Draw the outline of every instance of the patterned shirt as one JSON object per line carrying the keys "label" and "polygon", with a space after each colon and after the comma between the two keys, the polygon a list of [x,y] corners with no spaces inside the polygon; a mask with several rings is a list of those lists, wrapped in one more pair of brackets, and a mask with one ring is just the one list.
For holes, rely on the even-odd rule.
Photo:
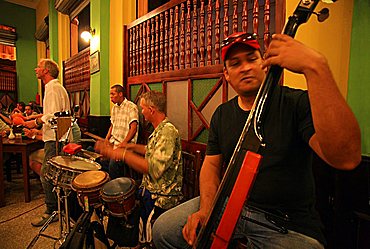
{"label": "patterned shirt", "polygon": [[[116,104],[113,106],[111,114],[111,122],[113,126],[109,142],[114,144],[115,147],[122,142],[126,137],[128,133],[130,128],[130,124],[135,121],[138,122],[139,118],[138,117],[138,110],[137,105],[130,101],[125,98],[123,102],[120,105]],[[138,135],[138,128],[135,135],[130,142],[136,143]]]}
{"label": "patterned shirt", "polygon": [[179,204],[182,198],[181,188],[182,186],[182,168],[181,145],[181,139],[178,131],[173,124],[170,123],[166,117],[158,126],[149,137],[148,143],[146,147],[146,153],[145,157],[149,164],[149,174],[144,174],[142,182],[142,187],[145,187],[152,195],[152,199],[155,199],[155,205],[164,209],[169,209]]}

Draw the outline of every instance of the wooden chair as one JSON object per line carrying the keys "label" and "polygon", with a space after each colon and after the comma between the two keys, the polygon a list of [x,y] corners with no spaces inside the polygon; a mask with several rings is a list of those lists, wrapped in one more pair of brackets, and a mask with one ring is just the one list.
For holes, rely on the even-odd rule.
{"label": "wooden chair", "polygon": [[183,165],[183,189],[184,201],[188,200],[195,197],[199,195],[199,175],[202,162],[202,158],[201,153],[198,149],[194,154],[184,151],[182,151]]}

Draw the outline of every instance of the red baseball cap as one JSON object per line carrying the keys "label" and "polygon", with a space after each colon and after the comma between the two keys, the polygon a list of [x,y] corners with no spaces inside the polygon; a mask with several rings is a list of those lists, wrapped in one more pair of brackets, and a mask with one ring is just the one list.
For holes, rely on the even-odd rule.
{"label": "red baseball cap", "polygon": [[223,40],[221,46],[221,57],[223,61],[225,61],[227,54],[227,53],[232,46],[239,43],[244,44],[256,50],[260,50],[260,46],[257,40],[257,35],[255,34],[243,32],[236,32],[238,33],[234,33]]}

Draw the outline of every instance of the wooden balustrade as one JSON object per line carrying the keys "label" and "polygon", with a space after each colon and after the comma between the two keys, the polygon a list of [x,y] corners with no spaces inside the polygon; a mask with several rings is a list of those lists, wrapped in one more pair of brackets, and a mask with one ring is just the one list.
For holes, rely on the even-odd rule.
{"label": "wooden balustrade", "polygon": [[63,62],[64,72],[63,78],[65,87],[68,91],[72,92],[79,91],[90,88],[90,49],[86,49],[75,55]]}
{"label": "wooden balustrade", "polygon": [[[69,95],[72,105],[72,106],[79,105],[80,107],[79,112],[76,114],[79,118],[79,124],[83,127],[87,127],[87,118],[89,114],[90,106],[90,99],[89,95],[90,87],[90,50],[91,49],[87,48],[63,62],[63,83]],[[132,66],[130,63],[130,72],[132,70]]]}
{"label": "wooden balustrade", "polygon": [[[283,13],[283,6],[274,0],[266,0],[262,3],[258,0],[249,1],[225,0],[173,0],[127,25],[128,57],[128,77],[157,73],[162,73],[177,70],[189,69],[217,65],[221,63],[219,50],[221,41],[231,33],[243,31],[257,33],[263,52],[270,42],[271,32],[275,32],[275,28],[282,29],[282,24],[277,24],[270,28],[271,16],[276,16],[276,12]],[[274,18],[280,22],[283,18]]]}
{"label": "wooden balustrade", "polygon": [[4,70],[0,70],[0,91],[12,92],[16,92],[17,90],[17,76],[16,72],[13,72]]}

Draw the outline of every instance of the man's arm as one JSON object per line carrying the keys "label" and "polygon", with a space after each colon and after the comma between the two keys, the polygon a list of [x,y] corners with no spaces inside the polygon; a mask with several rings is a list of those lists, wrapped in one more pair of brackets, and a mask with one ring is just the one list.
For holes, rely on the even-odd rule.
{"label": "man's arm", "polygon": [[[313,120],[315,129],[315,133],[310,139],[309,144],[314,151],[329,164],[337,169],[350,170],[355,168],[361,162],[361,138],[360,129],[355,117],[339,91],[329,68],[326,63],[320,64],[313,63],[317,66],[305,74],[308,86],[308,92],[310,100]],[[325,83],[324,79],[328,80]]]}
{"label": "man's arm", "polygon": [[134,121],[129,124],[129,126],[130,128],[125,138],[122,142],[122,143],[119,144],[118,147],[125,147],[125,145],[131,141],[134,137],[137,131],[137,127],[138,125],[137,121]]}
{"label": "man's arm", "polygon": [[43,136],[42,138],[42,132],[41,130],[33,129],[24,129],[24,132],[26,136],[33,139],[42,140]]}
{"label": "man's arm", "polygon": [[115,160],[120,160],[125,162],[128,166],[132,168],[136,171],[140,173],[147,174],[149,173],[149,165],[147,160],[143,157],[131,151],[127,150],[127,148],[119,148],[113,149],[113,147],[112,146],[108,146],[102,141],[98,141],[95,145],[95,150],[102,154],[103,155]]}
{"label": "man's arm", "polygon": [[24,118],[26,120],[32,120],[38,118],[40,118],[44,115],[42,114],[38,114],[34,112],[33,114]]}
{"label": "man's arm", "polygon": [[12,112],[11,111],[11,115],[15,114],[16,113],[22,113],[18,108],[14,108]]}
{"label": "man's arm", "polygon": [[39,114],[41,115],[41,117],[36,118],[32,120],[26,121],[23,123],[23,126],[29,129],[32,129],[38,127],[40,125],[44,124],[44,121],[42,119],[43,114]]}
{"label": "man's arm", "polygon": [[109,142],[109,138],[110,139],[113,126],[113,124],[111,124],[111,125],[106,136],[105,141],[106,142],[110,143]]}
{"label": "man's arm", "polygon": [[265,67],[275,64],[287,69],[296,73],[303,73],[307,81],[307,85],[315,133],[310,139],[309,144],[314,151],[324,160],[332,166],[338,169],[349,170],[354,168],[361,162],[361,141],[360,128],[354,115],[341,94],[338,88],[331,72],[327,61],[324,56],[312,49],[286,35],[275,35],[266,54],[266,59],[263,65]]}
{"label": "man's arm", "polygon": [[184,238],[188,243],[189,245],[193,245],[196,238],[196,231],[199,225],[199,224],[203,225],[210,211],[217,191],[220,183],[220,172],[223,160],[221,155],[207,155],[204,160],[201,170],[200,175],[200,208],[198,212],[191,214],[188,218],[187,222],[182,231]]}
{"label": "man's arm", "polygon": [[136,153],[144,156],[146,152],[146,146],[142,144],[139,144],[129,143],[127,144],[126,144],[125,148]]}

